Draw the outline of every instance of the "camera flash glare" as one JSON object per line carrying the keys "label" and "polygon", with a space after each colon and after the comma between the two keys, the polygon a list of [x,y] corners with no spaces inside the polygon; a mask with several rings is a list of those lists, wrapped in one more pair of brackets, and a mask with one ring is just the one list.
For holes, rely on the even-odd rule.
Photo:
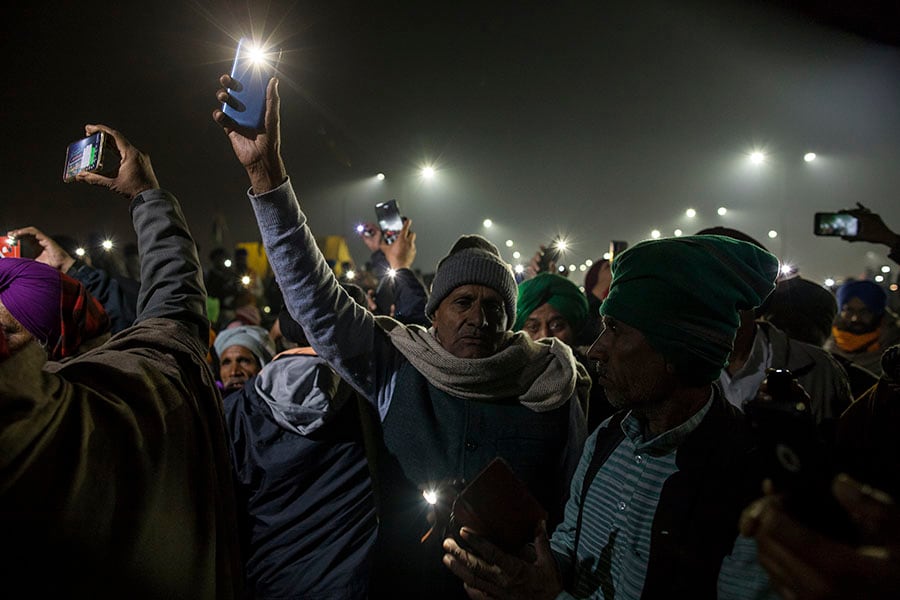
{"label": "camera flash glare", "polygon": [[434,490],[423,490],[423,496],[427,503],[431,505],[436,504],[437,500],[437,492]]}

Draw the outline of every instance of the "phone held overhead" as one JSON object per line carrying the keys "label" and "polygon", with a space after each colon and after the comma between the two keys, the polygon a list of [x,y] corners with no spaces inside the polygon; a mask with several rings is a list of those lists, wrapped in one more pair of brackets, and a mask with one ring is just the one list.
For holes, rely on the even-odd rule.
{"label": "phone held overhead", "polygon": [[859,233],[859,219],[854,215],[844,212],[816,212],[814,219],[814,234],[818,236],[827,236],[856,237]]}
{"label": "phone held overhead", "polygon": [[66,158],[63,175],[63,180],[67,183],[73,181],[80,172],[89,172],[113,178],[117,173],[121,159],[114,140],[104,132],[100,131],[82,139],[71,143],[67,149]]}
{"label": "phone held overhead", "polygon": [[265,131],[266,91],[269,80],[275,75],[281,56],[281,50],[268,50],[246,38],[241,38],[238,44],[231,74],[235,86],[228,88],[229,100],[223,104],[223,112],[241,127],[259,132]]}
{"label": "phone held overhead", "polygon": [[382,234],[382,238],[386,244],[392,244],[403,227],[403,220],[396,199],[393,199],[386,202],[376,204],[375,211],[378,225]]}

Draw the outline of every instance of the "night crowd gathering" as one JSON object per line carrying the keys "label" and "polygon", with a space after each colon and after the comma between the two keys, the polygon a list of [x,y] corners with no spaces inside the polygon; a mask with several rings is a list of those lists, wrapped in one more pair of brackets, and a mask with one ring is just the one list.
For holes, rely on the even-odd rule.
{"label": "night crowd gathering", "polygon": [[258,225],[261,242],[199,250],[177,199],[136,139],[102,124],[86,124],[85,135],[103,140],[106,162],[72,172],[70,184],[124,197],[117,210],[130,210],[136,243],[122,248],[80,247],[71,232],[44,231],[39,219],[0,235],[0,544],[8,597],[343,599],[372,598],[900,598],[900,406],[900,223],[884,222],[877,205],[848,207],[821,228],[839,243],[867,244],[883,261],[882,272],[844,278],[828,288],[783,264],[763,243],[741,230],[718,226],[614,246],[580,270],[567,268],[559,239],[535,249],[516,270],[487,237],[463,231],[435,266],[418,264],[415,213],[390,227],[363,217],[357,233],[370,255],[358,263],[320,242],[326,236],[303,214],[304,171],[282,161],[282,149],[304,141],[282,138],[279,78],[266,78],[261,86],[259,127],[234,120],[246,107],[234,71],[209,84],[211,115],[247,176],[243,190]]}

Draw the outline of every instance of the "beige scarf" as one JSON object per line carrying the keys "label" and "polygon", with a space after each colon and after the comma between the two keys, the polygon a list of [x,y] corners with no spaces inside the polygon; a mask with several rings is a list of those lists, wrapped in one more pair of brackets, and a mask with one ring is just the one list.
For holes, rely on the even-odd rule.
{"label": "beige scarf", "polygon": [[506,332],[500,351],[489,357],[477,359],[458,358],[443,348],[433,334],[433,330],[414,325],[405,326],[389,317],[376,317],[378,324],[388,333],[393,344],[432,385],[453,396],[467,399],[487,401],[517,397],[522,405],[536,412],[550,411],[564,405],[577,390],[578,396],[586,398],[590,389],[590,379],[584,367],[574,359],[572,351],[567,345],[552,338],[534,342],[523,332]]}

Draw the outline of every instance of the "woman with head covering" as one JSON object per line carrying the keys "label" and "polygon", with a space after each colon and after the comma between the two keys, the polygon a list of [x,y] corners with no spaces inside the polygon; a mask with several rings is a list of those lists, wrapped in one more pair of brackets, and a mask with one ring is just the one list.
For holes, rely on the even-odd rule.
{"label": "woman with head covering", "polygon": [[29,259],[15,258],[0,259],[0,322],[8,339],[10,352],[14,353],[33,341],[41,345],[47,353],[49,360],[58,360],[75,355],[106,340],[110,325],[108,316],[99,302],[89,294],[80,282],[47,265]]}
{"label": "woman with head covering", "polygon": [[224,392],[229,393],[243,387],[246,382],[260,371],[272,358],[275,353],[274,343],[270,339],[267,331],[261,327],[248,325],[227,328],[220,332],[215,340],[214,347],[219,360],[219,373]]}

